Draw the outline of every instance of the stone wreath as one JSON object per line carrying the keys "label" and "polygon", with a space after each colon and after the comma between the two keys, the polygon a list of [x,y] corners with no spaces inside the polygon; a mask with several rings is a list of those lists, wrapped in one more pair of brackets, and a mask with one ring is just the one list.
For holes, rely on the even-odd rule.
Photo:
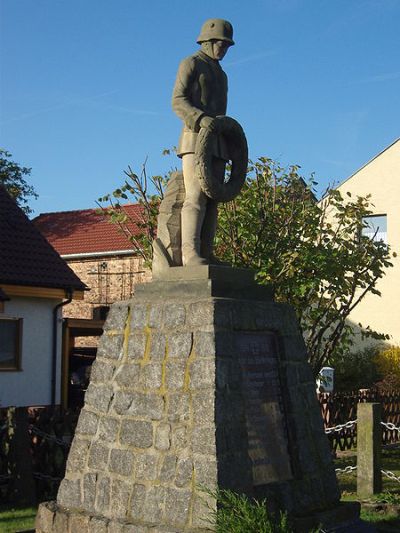
{"label": "stone wreath", "polygon": [[[234,119],[228,116],[219,116],[215,119],[217,122],[215,129],[201,128],[197,140],[195,153],[196,157],[196,177],[199,179],[202,191],[210,198],[218,202],[228,202],[235,198],[239,193],[246,179],[248,160],[248,150],[247,141],[243,130],[240,124]],[[221,180],[215,175],[213,162],[215,155],[214,149],[217,135],[221,135],[226,142],[231,162],[231,171],[229,181]]]}

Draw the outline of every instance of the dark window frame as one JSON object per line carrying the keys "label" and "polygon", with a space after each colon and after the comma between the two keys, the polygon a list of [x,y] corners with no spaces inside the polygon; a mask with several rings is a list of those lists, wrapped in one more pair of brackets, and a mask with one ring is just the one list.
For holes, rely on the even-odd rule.
{"label": "dark window frame", "polygon": [[15,371],[22,371],[21,361],[22,363],[22,340],[23,322],[23,318],[16,318],[0,317],[0,322],[12,322],[17,324],[15,339],[15,346],[14,353],[13,362],[4,362],[0,361],[0,372]]}

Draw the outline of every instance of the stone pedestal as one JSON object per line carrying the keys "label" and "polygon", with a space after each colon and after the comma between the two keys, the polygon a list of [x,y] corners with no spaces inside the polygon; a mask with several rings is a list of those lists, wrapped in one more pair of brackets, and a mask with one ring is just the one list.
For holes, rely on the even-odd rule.
{"label": "stone pedestal", "polygon": [[158,280],[139,286],[133,300],[113,305],[108,316],[69,457],[65,477],[61,484],[56,502],[41,504],[37,520],[37,532],[64,532],[199,532],[208,531],[211,510],[215,508],[215,501],[203,493],[201,488],[228,488],[258,497],[267,497],[271,505],[280,506],[295,515],[307,515],[335,507],[339,499],[339,492],[315,392],[315,384],[307,361],[305,346],[293,311],[289,306],[275,303],[269,290],[256,285],[250,271],[223,267],[202,266],[195,269],[171,268]]}

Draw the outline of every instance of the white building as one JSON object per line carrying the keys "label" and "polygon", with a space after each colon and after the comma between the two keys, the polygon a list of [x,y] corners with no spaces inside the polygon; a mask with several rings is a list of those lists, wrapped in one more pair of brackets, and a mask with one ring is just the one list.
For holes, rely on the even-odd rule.
{"label": "white building", "polygon": [[61,307],[72,299],[82,299],[86,287],[35,227],[4,189],[0,185],[0,407],[60,404],[62,323],[61,318]]}

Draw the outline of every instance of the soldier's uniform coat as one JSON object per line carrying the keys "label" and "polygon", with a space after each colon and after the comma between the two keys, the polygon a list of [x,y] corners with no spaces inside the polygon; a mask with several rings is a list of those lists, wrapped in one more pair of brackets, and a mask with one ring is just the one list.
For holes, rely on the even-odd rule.
{"label": "soldier's uniform coat", "polygon": [[[197,136],[200,129],[200,121],[203,116],[215,117],[219,115],[225,115],[227,106],[227,77],[220,65],[219,61],[211,58],[201,50],[186,58],[180,63],[172,97],[172,107],[176,114],[183,120],[184,124],[178,146],[177,155],[181,157],[186,154],[195,152]],[[215,156],[227,160],[229,159],[226,145],[221,136],[216,136],[215,145],[213,151]]]}

